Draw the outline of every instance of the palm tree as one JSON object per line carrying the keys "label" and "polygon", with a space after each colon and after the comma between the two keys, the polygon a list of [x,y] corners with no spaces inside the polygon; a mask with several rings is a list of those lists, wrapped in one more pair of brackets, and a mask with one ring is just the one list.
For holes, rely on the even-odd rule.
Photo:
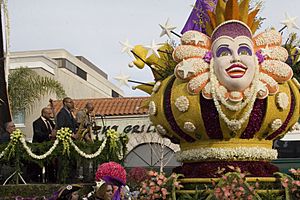
{"label": "palm tree", "polygon": [[8,77],[8,91],[11,108],[13,113],[27,109],[30,110],[36,101],[40,100],[41,97],[47,94],[54,93],[56,94],[58,98],[62,98],[66,96],[65,92],[61,84],[57,81],[49,77],[41,76],[31,69],[26,67],[23,67],[12,70]]}

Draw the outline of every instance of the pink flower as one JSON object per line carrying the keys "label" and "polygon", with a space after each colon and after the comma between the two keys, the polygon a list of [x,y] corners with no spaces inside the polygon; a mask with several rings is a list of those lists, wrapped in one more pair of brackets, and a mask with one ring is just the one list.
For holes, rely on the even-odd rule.
{"label": "pink flower", "polygon": [[217,187],[214,192],[216,194],[220,194],[222,192],[221,188]]}
{"label": "pink flower", "polygon": [[259,188],[259,182],[256,182],[255,185],[256,188]]}
{"label": "pink flower", "polygon": [[155,186],[156,185],[152,180],[149,185],[150,186]]}
{"label": "pink flower", "polygon": [[240,174],[241,178],[243,178],[247,175],[243,173],[242,173]]}
{"label": "pink flower", "polygon": [[239,188],[240,191],[244,191],[244,189],[242,186],[240,187]]}
{"label": "pink flower", "polygon": [[161,191],[164,196],[168,195],[166,194],[168,193],[166,188],[161,188]]}
{"label": "pink flower", "polygon": [[286,188],[288,187],[288,183],[283,182],[282,185],[285,189]]}
{"label": "pink flower", "polygon": [[142,188],[144,189],[149,185],[145,182],[142,183]]}
{"label": "pink flower", "polygon": [[180,185],[180,184],[177,180],[176,182],[175,180],[174,185],[177,189],[179,189],[184,186]]}
{"label": "pink flower", "polygon": [[171,177],[174,178],[176,178],[178,176],[174,173],[172,173]]}
{"label": "pink flower", "polygon": [[254,191],[254,187],[252,186],[250,186],[249,189],[252,193]]}
{"label": "pink flower", "polygon": [[159,192],[161,188],[158,186],[156,186],[155,192]]}
{"label": "pink flower", "polygon": [[284,178],[282,181],[282,186],[286,188],[287,186],[288,188],[288,182],[289,182],[288,178]]}
{"label": "pink flower", "polygon": [[242,196],[242,192],[240,191],[236,191],[235,193],[236,197],[241,197]]}
{"label": "pink flower", "polygon": [[148,172],[149,176],[154,176],[154,171],[151,170]]}
{"label": "pink flower", "polygon": [[145,190],[146,189],[142,190],[142,194],[146,194],[148,192]]}
{"label": "pink flower", "polygon": [[162,180],[158,180],[157,183],[160,187],[163,183],[163,181]]}
{"label": "pink flower", "polygon": [[158,177],[159,179],[164,180],[165,176],[162,174],[161,173]]}
{"label": "pink flower", "polygon": [[295,192],[297,189],[297,187],[294,187],[290,190],[293,192]]}

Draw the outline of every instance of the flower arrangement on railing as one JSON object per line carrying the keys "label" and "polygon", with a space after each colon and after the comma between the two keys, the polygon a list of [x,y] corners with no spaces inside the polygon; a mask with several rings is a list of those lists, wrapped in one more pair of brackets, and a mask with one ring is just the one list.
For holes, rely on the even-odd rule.
{"label": "flower arrangement on railing", "polygon": [[[115,131],[109,134],[110,143],[106,142],[109,137],[104,137],[103,141],[97,151],[91,154],[88,154],[81,150],[72,139],[72,131],[68,128],[62,128],[57,131],[56,138],[51,147],[44,154],[40,155],[36,155],[28,145],[24,137],[24,134],[18,129],[13,132],[10,137],[10,142],[0,154],[0,159],[7,155],[6,158],[10,158],[14,154],[16,146],[20,143],[30,157],[38,160],[42,160],[50,156],[60,143],[63,145],[63,150],[62,154],[70,155],[70,146],[72,146],[79,155],[87,159],[91,159],[99,156],[103,151],[106,145],[109,145],[109,149],[111,145],[117,145],[119,149],[121,147],[126,146],[126,136],[120,134]],[[124,154],[123,150],[122,152],[116,152],[118,156]],[[121,151],[118,149],[114,146],[113,150]]]}
{"label": "flower arrangement on railing", "polygon": [[68,156],[70,153],[70,143],[72,134],[72,130],[71,132],[70,128],[63,128],[65,127],[62,128],[57,131],[57,135],[56,136],[58,140],[62,142],[63,146],[63,153],[64,155],[67,151]]}
{"label": "flower arrangement on railing", "polygon": [[[209,199],[252,199],[261,200],[260,196],[255,192],[255,187],[257,187],[260,185],[256,184],[254,188],[254,186],[249,185],[246,181],[246,177],[247,173],[242,173],[240,168],[239,167],[227,166],[231,169],[235,171],[233,172],[229,172],[223,175],[217,185],[213,180],[212,182],[213,188],[214,186],[213,192],[206,198]],[[220,169],[220,173],[221,173],[226,169]]]}
{"label": "flower arrangement on railing", "polygon": [[6,148],[0,153],[0,159],[5,155],[8,153],[8,156],[6,157],[10,158],[15,152],[16,146],[19,140],[24,136],[21,131],[20,129],[16,129],[15,132],[14,130],[10,136],[10,142]]}
{"label": "flower arrangement on railing", "polygon": [[160,173],[153,171],[149,171],[148,174],[148,178],[144,181],[141,183],[140,194],[139,199],[148,200],[164,200],[175,199],[175,190],[180,188],[183,187],[177,180],[177,179],[180,175],[175,174],[175,173],[170,176],[171,177],[166,177],[164,173]]}
{"label": "flower arrangement on railing", "polygon": [[124,133],[121,134],[114,129],[108,129],[106,133],[106,137],[109,142],[109,152],[118,152],[117,157],[119,158],[117,159],[122,159],[124,155],[126,152],[126,146],[122,145],[123,144],[127,144],[128,142],[128,136]]}
{"label": "flower arrangement on railing", "polygon": [[300,199],[300,184],[299,175],[300,169],[293,169],[293,168],[289,170],[296,179],[296,180],[292,178],[292,177],[286,174],[277,172],[276,175],[280,176],[281,178],[281,183],[284,188],[285,192],[285,198],[288,200],[296,199]]}
{"label": "flower arrangement on railing", "polygon": [[118,146],[117,141],[118,143],[120,135],[116,130],[112,129],[109,129],[106,133],[106,137],[110,139],[110,147],[112,150],[116,148]]}

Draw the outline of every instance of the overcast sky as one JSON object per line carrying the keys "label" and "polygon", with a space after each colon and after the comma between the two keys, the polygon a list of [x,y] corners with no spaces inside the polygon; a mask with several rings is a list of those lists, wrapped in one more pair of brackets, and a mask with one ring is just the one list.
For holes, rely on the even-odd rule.
{"label": "overcast sky", "polygon": [[[166,36],[159,38],[161,30],[158,24],[164,24],[168,17],[170,23],[178,28],[174,31],[179,33],[183,27],[191,11],[194,0],[8,0],[8,6],[11,25],[11,51],[20,51],[54,49],[65,49],[75,55],[79,55],[83,56],[99,67],[108,74],[109,80],[116,84],[118,83],[112,78],[122,73],[130,76],[132,80],[147,82],[153,81],[150,70],[139,70],[136,68],[129,68],[128,63],[132,61],[129,55],[121,53],[121,46],[119,42],[128,39],[130,44],[134,45],[141,44],[148,45],[153,39],[157,42],[163,42],[167,40]],[[292,17],[298,16],[297,10],[300,9],[300,0],[265,0],[265,5],[261,15],[266,18],[263,25],[263,29],[273,26],[278,30],[283,26],[279,22],[285,19],[285,11]],[[146,94],[122,85],[125,96],[139,96]],[[300,25],[300,15],[296,22]],[[172,37],[177,40],[176,36]]]}

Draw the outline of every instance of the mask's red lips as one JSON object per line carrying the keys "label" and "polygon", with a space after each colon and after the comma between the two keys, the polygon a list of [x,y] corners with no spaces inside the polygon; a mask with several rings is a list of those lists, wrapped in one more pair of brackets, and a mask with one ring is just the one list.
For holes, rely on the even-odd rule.
{"label": "mask's red lips", "polygon": [[243,77],[247,70],[247,69],[244,65],[236,63],[237,64],[233,64],[228,68],[226,70],[227,74],[232,78],[239,78]]}

